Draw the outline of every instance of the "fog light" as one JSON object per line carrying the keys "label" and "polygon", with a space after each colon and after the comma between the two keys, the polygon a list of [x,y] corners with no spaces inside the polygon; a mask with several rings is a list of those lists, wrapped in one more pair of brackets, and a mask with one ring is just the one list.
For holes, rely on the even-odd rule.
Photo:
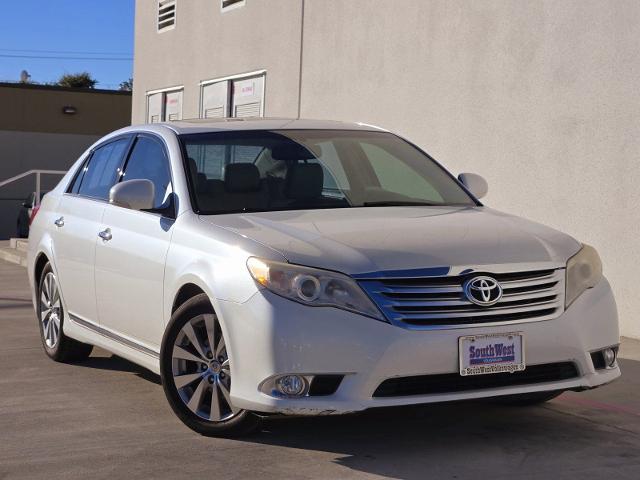
{"label": "fog light", "polygon": [[607,348],[602,351],[603,356],[605,363],[606,367],[614,367],[616,362],[616,356],[617,358],[616,350],[612,348]]}
{"label": "fog light", "polygon": [[300,396],[305,393],[306,387],[306,383],[305,379],[301,376],[295,375],[284,375],[286,376],[279,377],[276,381],[276,387],[279,392],[285,395],[290,396]]}

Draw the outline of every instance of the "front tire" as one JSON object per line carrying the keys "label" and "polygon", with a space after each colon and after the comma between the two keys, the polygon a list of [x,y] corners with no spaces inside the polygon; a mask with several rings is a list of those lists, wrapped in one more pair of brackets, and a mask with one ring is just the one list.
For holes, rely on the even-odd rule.
{"label": "front tire", "polygon": [[42,272],[37,291],[37,314],[42,344],[46,354],[52,359],[59,362],[71,362],[84,360],[88,357],[93,349],[92,345],[79,342],[65,335],[63,331],[64,313],[58,282],[50,264],[47,263]]}
{"label": "front tire", "polygon": [[224,337],[218,320],[206,294],[201,294],[192,298],[179,307],[173,315],[166,330],[161,349],[160,363],[163,388],[170,406],[183,423],[194,431],[206,436],[240,436],[254,431],[259,425],[259,417],[249,411],[235,408],[230,400],[231,378],[231,370]]}

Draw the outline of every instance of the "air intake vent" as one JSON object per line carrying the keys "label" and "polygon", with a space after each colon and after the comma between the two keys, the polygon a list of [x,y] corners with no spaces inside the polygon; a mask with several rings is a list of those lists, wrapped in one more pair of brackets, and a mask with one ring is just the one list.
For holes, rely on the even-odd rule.
{"label": "air intake vent", "polygon": [[235,117],[260,117],[260,102],[247,103],[249,104],[237,105],[235,108]]}
{"label": "air intake vent", "polygon": [[157,28],[158,32],[161,32],[175,28],[176,16],[176,0],[165,0],[158,2],[158,13]]}
{"label": "air intake vent", "polygon": [[223,118],[224,116],[224,107],[222,106],[218,106],[220,107],[215,107],[206,109],[204,117],[207,118]]}
{"label": "air intake vent", "polygon": [[223,11],[230,10],[230,9],[242,6],[245,4],[245,0],[221,0],[221,10]]}
{"label": "air intake vent", "polygon": [[533,365],[527,365],[525,370],[520,372],[470,376],[461,377],[458,373],[401,377],[396,377],[385,380],[379,385],[372,397],[399,397],[417,395],[425,395],[455,393],[476,390],[512,387],[516,386],[565,381],[578,377],[579,373],[576,366],[573,362],[556,363]]}

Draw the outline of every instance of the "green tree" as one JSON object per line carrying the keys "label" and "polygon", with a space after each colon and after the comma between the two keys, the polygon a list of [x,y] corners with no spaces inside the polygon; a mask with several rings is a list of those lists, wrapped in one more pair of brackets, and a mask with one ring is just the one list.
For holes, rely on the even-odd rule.
{"label": "green tree", "polygon": [[73,74],[65,74],[61,76],[57,82],[57,86],[76,88],[82,88],[93,89],[98,82],[97,80],[93,78],[87,71]]}
{"label": "green tree", "polygon": [[129,79],[120,83],[119,88],[120,91],[132,91],[133,85],[133,78],[129,78]]}

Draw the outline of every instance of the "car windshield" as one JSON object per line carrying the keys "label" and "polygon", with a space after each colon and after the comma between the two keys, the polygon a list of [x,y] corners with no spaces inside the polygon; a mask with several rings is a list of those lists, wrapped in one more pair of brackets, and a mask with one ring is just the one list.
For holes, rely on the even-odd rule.
{"label": "car windshield", "polygon": [[448,173],[428,156],[409,143],[390,133],[380,132],[341,130],[274,130],[206,133],[182,135],[181,139],[194,207],[199,214],[214,214],[265,211],[386,206],[472,206],[477,204]]}

